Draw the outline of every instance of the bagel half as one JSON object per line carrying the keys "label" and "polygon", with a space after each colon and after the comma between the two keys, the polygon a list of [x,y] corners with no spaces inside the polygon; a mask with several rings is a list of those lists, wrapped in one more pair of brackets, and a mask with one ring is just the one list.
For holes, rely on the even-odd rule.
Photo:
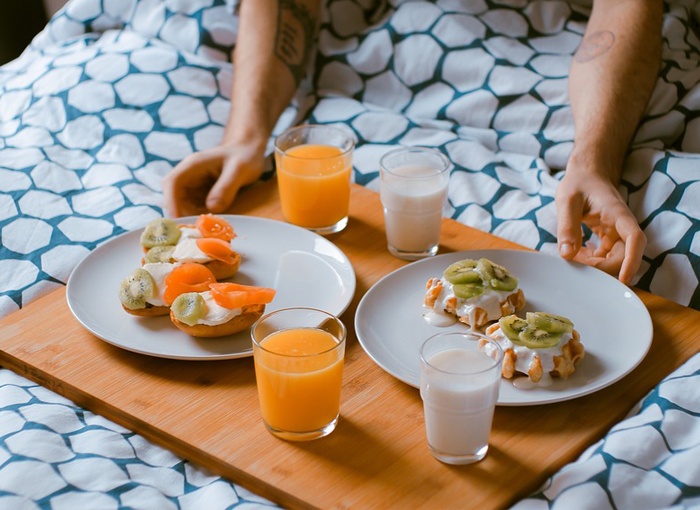
{"label": "bagel half", "polygon": [[232,335],[244,331],[249,328],[264,314],[266,306],[265,304],[244,305],[240,314],[223,324],[212,326],[201,324],[190,326],[178,320],[171,309],[170,316],[172,322],[177,328],[191,336],[203,338],[212,338]]}
{"label": "bagel half", "polygon": [[130,309],[126,307],[122,303],[122,308],[128,313],[132,315],[144,317],[150,317],[165,316],[170,313],[170,308],[167,306],[155,306],[150,304],[146,304],[146,307],[137,309]]}

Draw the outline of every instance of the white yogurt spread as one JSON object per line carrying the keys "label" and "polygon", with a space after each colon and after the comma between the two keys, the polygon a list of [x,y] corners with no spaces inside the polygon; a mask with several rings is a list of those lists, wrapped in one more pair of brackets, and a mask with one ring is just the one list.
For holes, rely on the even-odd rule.
{"label": "white yogurt spread", "polygon": [[[572,339],[572,333],[566,333],[563,334],[558,345],[550,348],[532,349],[525,346],[515,344],[498,328],[494,333],[490,335],[502,348],[504,352],[508,349],[513,349],[516,356],[515,369],[518,372],[527,374],[531,363],[536,355],[539,356],[544,374],[548,375],[554,368],[554,356],[562,356],[562,346]],[[546,378],[543,376],[544,383]]]}
{"label": "white yogurt spread", "polygon": [[204,298],[207,310],[206,315],[198,320],[198,324],[201,324],[209,326],[216,326],[227,322],[242,313],[242,308],[236,308],[230,309],[217,304],[210,291],[199,293]]}
{"label": "white yogurt spread", "polygon": [[432,308],[425,306],[427,313],[423,316],[431,325],[440,326],[448,326],[455,322],[456,318],[444,311],[448,300],[456,298],[456,314],[460,317],[468,317],[470,324],[475,324],[475,319],[476,309],[480,308],[486,311],[488,321],[493,321],[498,319],[502,316],[501,307],[501,302],[506,301],[509,296],[518,290],[508,291],[499,291],[495,290],[490,287],[486,287],[483,293],[478,296],[467,299],[462,299],[455,296],[452,284],[444,278],[440,280],[436,278],[434,282],[441,281],[442,285],[442,289],[435,302]]}
{"label": "white yogurt spread", "polygon": [[147,263],[142,266],[142,269],[146,270],[152,277],[155,283],[155,296],[147,300],[148,303],[154,306],[167,306],[163,299],[163,294],[165,290],[165,279],[179,263],[171,263],[160,262],[156,263]]}

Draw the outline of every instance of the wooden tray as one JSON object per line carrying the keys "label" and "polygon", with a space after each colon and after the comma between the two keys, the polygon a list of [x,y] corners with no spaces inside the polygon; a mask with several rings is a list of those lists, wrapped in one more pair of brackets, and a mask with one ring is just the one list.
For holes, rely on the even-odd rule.
{"label": "wooden tray", "polygon": [[[349,330],[340,423],[331,436],[310,443],[287,443],[267,434],[259,415],[252,358],[222,361],[177,361],[146,356],[122,350],[96,338],[82,328],[67,307],[63,288],[0,320],[0,361],[3,365],[201,465],[289,508],[492,508],[508,506],[538,488],[544,480],[596,441],[660,380],[696,352],[700,341],[700,313],[646,293],[638,293],[651,312],[656,332],[650,354],[630,375],[604,391],[562,403],[529,407],[499,407],[496,411],[490,451],[485,460],[472,466],[451,467],[434,460],[427,450],[419,391],[391,377],[371,361],[357,342],[352,325],[359,298],[381,277],[406,264],[387,253],[379,195],[363,187],[353,186],[350,224],[346,230],[329,238],[350,257],[357,275],[357,292],[343,319]],[[519,248],[514,244],[445,219],[440,252],[497,248]],[[231,213],[281,219],[275,182],[253,186],[241,195]]]}

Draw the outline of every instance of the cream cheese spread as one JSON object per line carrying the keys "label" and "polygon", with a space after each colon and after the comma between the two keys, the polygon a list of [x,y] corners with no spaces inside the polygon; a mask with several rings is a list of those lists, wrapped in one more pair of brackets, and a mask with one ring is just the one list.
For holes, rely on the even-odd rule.
{"label": "cream cheese spread", "polygon": [[155,284],[155,295],[147,300],[148,303],[154,306],[167,306],[163,299],[163,294],[165,290],[165,279],[172,271],[176,267],[181,264],[177,263],[157,262],[159,263],[147,263],[142,266],[142,269],[146,270],[151,276]]}
{"label": "cream cheese spread", "polygon": [[229,309],[218,304],[214,299],[210,291],[200,293],[200,294],[204,300],[207,310],[206,315],[198,320],[198,324],[210,326],[216,326],[227,322],[242,313],[242,308],[237,308]]}
{"label": "cream cheese spread", "polygon": [[213,259],[200,250],[196,243],[197,238],[189,237],[181,237],[176,245],[171,257],[175,260],[181,262],[189,262],[204,263],[212,261]]}

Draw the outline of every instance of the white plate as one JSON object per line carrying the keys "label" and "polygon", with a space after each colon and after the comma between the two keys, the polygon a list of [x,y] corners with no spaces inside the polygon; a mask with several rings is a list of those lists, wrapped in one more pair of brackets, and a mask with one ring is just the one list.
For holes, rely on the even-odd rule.
{"label": "white plate", "polygon": [[[91,333],[109,343],[131,351],[158,357],[189,360],[213,360],[239,358],[253,355],[249,331],[214,339],[197,339],[186,334],[174,327],[168,317],[138,317],[127,314],[122,308],[117,294],[121,280],[139,266],[143,253],[139,241],[141,230],[124,233],[108,241],[94,250],[76,266],[67,283],[67,300],[72,313]],[[266,312],[290,306],[307,306],[323,309],[339,317],[346,309],[354,295],[356,283],[355,273],[350,262],[343,252],[328,240],[305,229],[281,222],[256,217],[221,215],[232,224],[237,235],[232,242],[233,248],[242,255],[240,270],[231,282],[275,288],[277,292],[274,299],[266,308]],[[181,218],[182,223],[193,223],[196,217]]]}
{"label": "white plate", "polygon": [[484,250],[450,253],[412,263],[388,275],[374,285],[363,297],[358,306],[355,318],[355,330],[360,343],[369,356],[381,367],[399,380],[418,388],[420,384],[419,347],[426,338],[441,331],[466,329],[465,325],[457,324],[444,328],[429,325],[424,319],[422,304],[426,282],[431,277],[439,277],[447,266],[458,260],[485,257],[508,268],[518,279],[527,301],[525,311],[545,311],[570,318],[579,332],[587,354],[577,366],[576,372],[567,380],[555,380],[551,386],[522,389],[503,378],[498,404],[514,406],[560,402],[595,392],[621,379],[640,363],[650,348],[653,334],[652,322],[646,307],[632,291],[614,278],[594,268],[542,253],[514,250]]}

